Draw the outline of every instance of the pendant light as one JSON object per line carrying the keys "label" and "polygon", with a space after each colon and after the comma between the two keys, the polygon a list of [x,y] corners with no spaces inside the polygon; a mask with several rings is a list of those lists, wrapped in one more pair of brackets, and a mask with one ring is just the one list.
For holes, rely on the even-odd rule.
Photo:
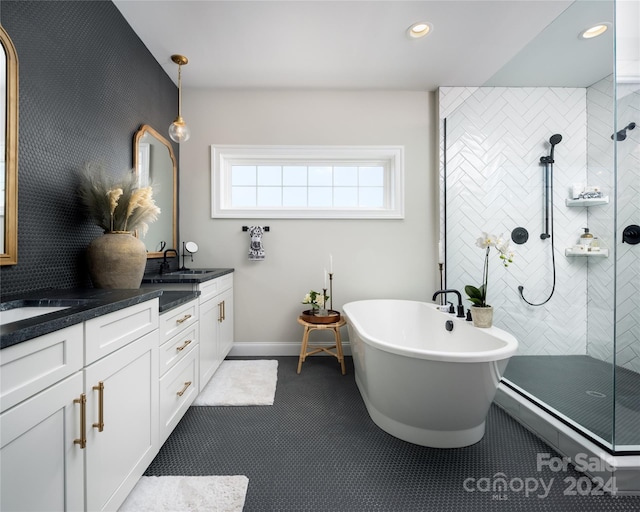
{"label": "pendant light", "polygon": [[181,115],[181,66],[188,64],[188,59],[182,55],[175,54],[171,56],[172,61],[178,65],[178,115],[169,128],[169,135],[172,140],[178,143],[184,142],[188,140],[190,136],[190,130]]}

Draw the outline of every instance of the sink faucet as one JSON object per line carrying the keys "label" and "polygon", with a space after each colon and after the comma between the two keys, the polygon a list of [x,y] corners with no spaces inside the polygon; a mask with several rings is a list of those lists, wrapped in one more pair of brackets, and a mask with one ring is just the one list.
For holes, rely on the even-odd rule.
{"label": "sink faucet", "polygon": [[178,257],[178,253],[176,249],[171,248],[166,250],[163,253],[163,261],[160,266],[160,274],[170,271],[171,268],[170,261],[167,260],[167,253],[172,252],[174,253],[175,257]]}
{"label": "sink faucet", "polygon": [[454,289],[449,289],[445,290],[439,290],[434,293],[432,300],[435,301],[438,295],[444,294],[446,298],[446,294],[451,293],[456,293],[458,300],[457,313],[456,317],[463,318],[465,317],[464,308],[462,301],[462,297],[460,292]]}

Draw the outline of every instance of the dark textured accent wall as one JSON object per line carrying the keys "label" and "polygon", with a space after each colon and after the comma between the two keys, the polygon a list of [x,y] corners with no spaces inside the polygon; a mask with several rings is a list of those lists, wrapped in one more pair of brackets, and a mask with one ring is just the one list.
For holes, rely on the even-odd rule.
{"label": "dark textured accent wall", "polygon": [[88,161],[99,162],[112,172],[120,172],[132,168],[132,147],[134,132],[143,124],[149,124],[163,134],[177,112],[177,88],[110,1],[1,1],[0,21],[15,44],[19,61],[19,168],[18,265],[0,268],[1,295],[47,288],[91,287],[84,260],[84,251],[90,241],[101,234],[101,230],[86,218],[75,194],[77,183],[75,172]]}

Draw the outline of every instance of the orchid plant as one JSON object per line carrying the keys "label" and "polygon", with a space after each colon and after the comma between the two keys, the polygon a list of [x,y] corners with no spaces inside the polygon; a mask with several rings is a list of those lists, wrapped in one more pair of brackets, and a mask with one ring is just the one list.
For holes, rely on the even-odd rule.
{"label": "orchid plant", "polygon": [[312,309],[324,309],[326,302],[329,298],[329,296],[325,295],[321,292],[317,292],[312,290],[308,293],[307,293],[303,299],[302,304],[307,304],[311,305]]}
{"label": "orchid plant", "polygon": [[465,292],[468,296],[468,300],[474,305],[480,307],[490,307],[487,303],[487,292],[489,264],[489,255],[492,247],[497,250],[504,267],[508,267],[509,264],[513,262],[514,254],[509,246],[509,241],[502,238],[502,235],[498,237],[484,232],[477,240],[475,245],[485,250],[485,258],[484,262],[482,283],[479,288],[471,285],[465,286]]}

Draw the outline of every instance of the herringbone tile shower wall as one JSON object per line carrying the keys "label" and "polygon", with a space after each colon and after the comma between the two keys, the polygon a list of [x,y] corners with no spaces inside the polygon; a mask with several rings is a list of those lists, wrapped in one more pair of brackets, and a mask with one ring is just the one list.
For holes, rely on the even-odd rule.
{"label": "herringbone tile shower wall", "polygon": [[[575,245],[583,227],[589,227],[605,248],[614,249],[614,202],[598,207],[567,207],[565,203],[573,183],[600,185],[607,195],[614,196],[614,144],[611,138],[613,118],[612,79],[606,79],[589,88],[441,88],[439,96],[442,135],[440,139],[441,232],[446,232],[447,262],[446,275],[448,287],[462,290],[466,284],[480,285],[484,252],[475,246],[475,240],[484,231],[508,237],[515,227],[524,227],[529,233],[529,240],[523,245],[512,244],[516,251],[515,262],[506,269],[502,267],[495,252],[491,254],[488,300],[495,308],[495,324],[516,335],[520,343],[519,354],[540,355],[588,354],[607,361],[613,361],[614,257],[590,258],[565,256],[565,248]],[[639,310],[639,250],[619,243],[617,306],[618,364],[640,372]],[[637,137],[624,151],[618,143],[619,189],[620,193],[619,227],[622,218],[638,223],[640,203],[640,170]],[[549,137],[556,133],[562,134],[562,142],[556,146],[553,182],[554,252],[556,267],[556,288],[552,298],[541,307],[530,307],[520,299],[517,288],[523,284],[525,297],[532,303],[543,302],[551,293],[553,282],[551,240],[540,240],[544,224],[544,170],[539,157],[549,154]],[[625,100],[629,107],[619,108],[619,126],[638,118],[638,93]],[[446,149],[446,181],[444,175]]]}
{"label": "herringbone tile shower wall", "polygon": [[[564,203],[574,182],[586,182],[586,95],[584,89],[562,88],[442,88],[440,92],[441,117],[446,118],[446,205],[447,287],[463,289],[466,284],[480,285],[484,252],[475,246],[476,238],[484,231],[508,237],[515,227],[524,227],[529,233],[529,239],[524,245],[515,245],[516,259],[508,269],[502,267],[495,251],[491,254],[488,300],[495,308],[495,324],[516,335],[520,343],[519,353],[540,355],[581,354],[586,353],[587,277],[586,258],[565,258],[564,249],[575,244],[583,227],[588,226],[585,208],[567,208]],[[549,137],[557,132],[564,138],[555,150],[554,180],[554,238],[557,283],[554,295],[548,303],[539,307],[528,306],[520,299],[517,288],[523,284],[525,297],[533,303],[543,302],[551,292],[553,284],[551,239],[540,240],[544,224],[544,171],[539,158],[549,153]]]}
{"label": "herringbone tile shower wall", "polygon": [[[617,218],[619,234],[627,226],[632,224],[640,225],[640,85],[636,83],[617,86],[617,125],[619,129],[634,121],[639,126],[627,132],[627,139],[616,144],[618,177],[618,191]],[[640,245],[631,245],[618,242],[616,294],[616,364],[640,372]]]}

